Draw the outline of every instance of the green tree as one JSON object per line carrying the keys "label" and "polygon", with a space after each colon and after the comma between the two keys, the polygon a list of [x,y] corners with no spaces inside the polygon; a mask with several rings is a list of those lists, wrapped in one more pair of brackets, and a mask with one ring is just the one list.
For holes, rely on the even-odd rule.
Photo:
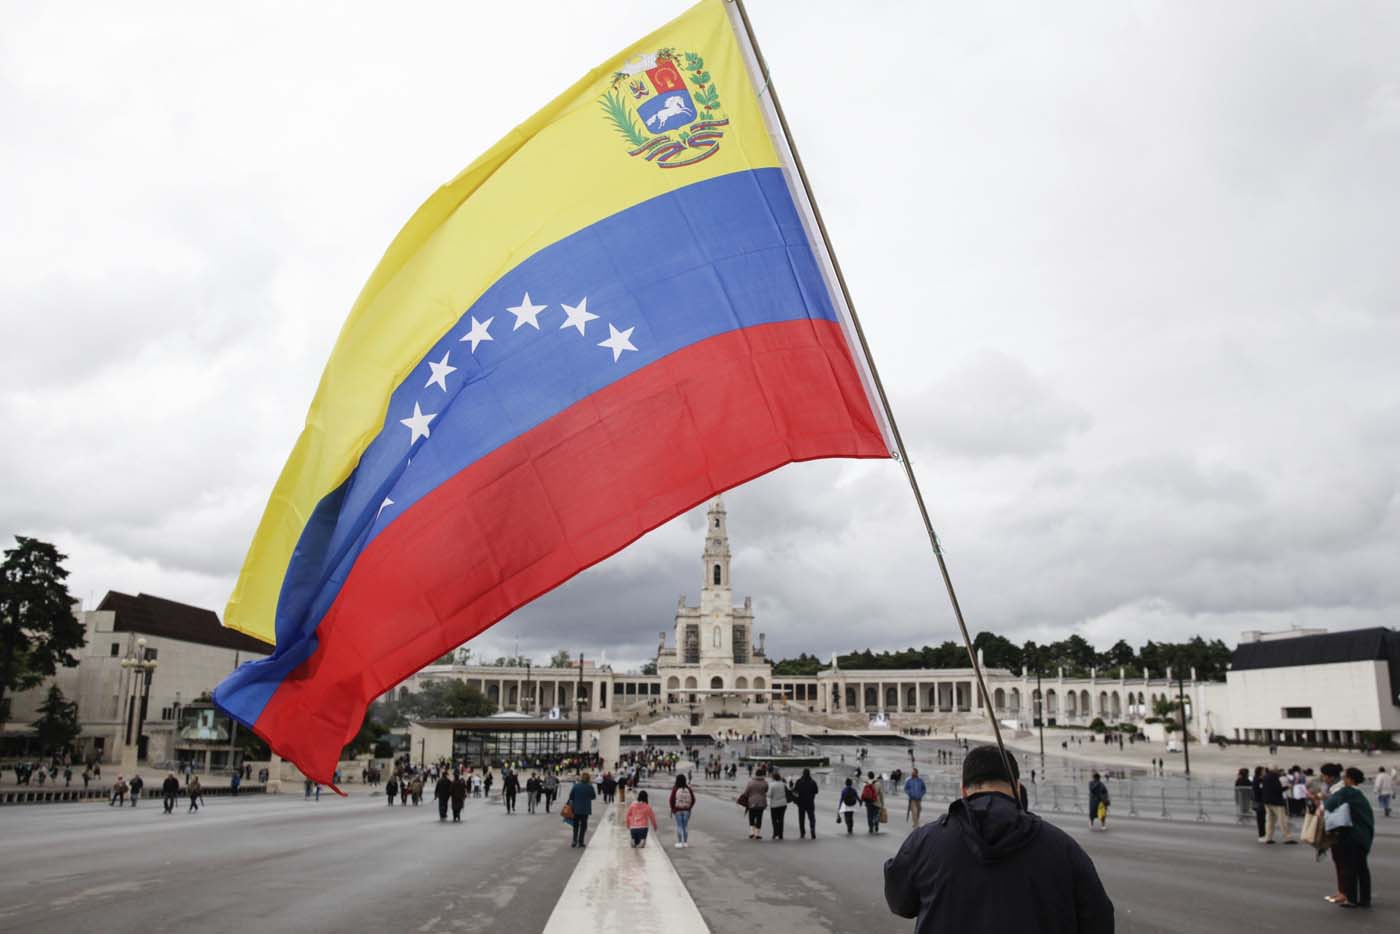
{"label": "green tree", "polygon": [[973,641],[974,647],[982,652],[985,665],[992,668],[1003,668],[1018,673],[1022,665],[1022,652],[1009,639],[989,632],[978,632]]}
{"label": "green tree", "polygon": [[418,719],[478,717],[493,715],[498,708],[479,690],[456,679],[430,682],[423,685],[422,690],[398,702],[401,710],[406,716]]}
{"label": "green tree", "polygon": [[78,663],[75,651],[85,644],[84,626],[73,615],[71,598],[64,582],[68,574],[62,563],[66,558],[53,545],[36,539],[17,536],[17,547],[5,551],[0,570],[0,711],[7,707],[5,693],[33,687],[54,674],[59,666],[69,667]]}
{"label": "green tree", "polygon": [[46,699],[38,706],[39,718],[33,722],[42,749],[47,753],[61,753],[68,750],[72,743],[82,732],[78,716],[78,704],[68,700],[56,684],[50,686]]}
{"label": "green tree", "polygon": [[572,655],[566,650],[561,649],[552,655],[549,662],[549,667],[554,668],[564,668],[571,667],[572,663]]}
{"label": "green tree", "polygon": [[653,676],[657,674],[657,665],[655,661],[647,661],[641,667],[641,674]]}
{"label": "green tree", "polygon": [[826,667],[819,659],[802,652],[797,658],[780,660],[773,666],[773,674],[786,676],[803,675],[815,675]]}

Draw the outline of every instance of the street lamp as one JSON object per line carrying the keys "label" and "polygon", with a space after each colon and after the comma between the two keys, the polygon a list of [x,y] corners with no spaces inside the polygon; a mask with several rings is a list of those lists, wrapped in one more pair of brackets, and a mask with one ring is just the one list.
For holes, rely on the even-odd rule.
{"label": "street lamp", "polygon": [[[122,757],[122,771],[134,771],[139,760],[140,750],[139,746],[148,705],[152,676],[159,663],[155,658],[148,658],[147,641],[143,636],[136,640],[134,652],[121,659],[120,666],[133,673]],[[138,692],[142,695],[139,707],[135,703]]]}

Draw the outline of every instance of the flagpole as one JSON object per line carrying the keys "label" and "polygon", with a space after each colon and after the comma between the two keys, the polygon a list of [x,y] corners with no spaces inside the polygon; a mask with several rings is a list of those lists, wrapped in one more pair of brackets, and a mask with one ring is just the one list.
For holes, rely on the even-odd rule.
{"label": "flagpole", "polygon": [[779,123],[805,196],[839,287],[864,359],[894,440],[898,458],[904,469],[922,520],[978,685],[1004,765],[1014,787],[1020,786],[1012,770],[992,701],[965,621],[937,535],[865,335],[803,163],[743,0],[729,0],[738,11],[747,40],[764,82],[759,95],[767,94]]}

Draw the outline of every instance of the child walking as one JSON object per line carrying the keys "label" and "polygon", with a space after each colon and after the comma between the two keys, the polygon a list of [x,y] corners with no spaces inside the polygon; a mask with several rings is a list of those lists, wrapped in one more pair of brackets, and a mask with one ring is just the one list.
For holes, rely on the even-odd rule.
{"label": "child walking", "polygon": [[648,801],[648,794],[644,790],[637,793],[637,799],[628,808],[625,819],[631,834],[633,848],[645,847],[648,834],[648,827],[659,829],[656,816]]}

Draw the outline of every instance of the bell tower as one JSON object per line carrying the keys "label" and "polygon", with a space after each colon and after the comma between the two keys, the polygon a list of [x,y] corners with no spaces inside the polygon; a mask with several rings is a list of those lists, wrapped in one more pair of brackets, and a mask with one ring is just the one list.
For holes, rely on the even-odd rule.
{"label": "bell tower", "polygon": [[702,560],[702,611],[717,608],[727,609],[732,605],[731,594],[730,565],[731,556],[727,531],[726,511],[722,499],[717,497],[708,512],[706,523],[706,537]]}

